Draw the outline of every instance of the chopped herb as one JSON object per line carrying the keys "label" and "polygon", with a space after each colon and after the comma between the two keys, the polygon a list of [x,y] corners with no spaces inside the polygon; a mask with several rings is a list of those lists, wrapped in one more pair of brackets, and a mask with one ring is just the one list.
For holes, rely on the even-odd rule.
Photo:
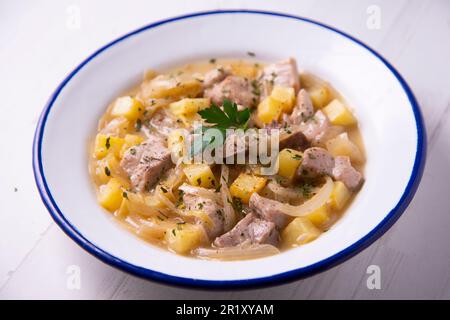
{"label": "chopped herb", "polygon": [[186,223],[187,222],[182,221],[184,222],[177,222],[177,228],[178,230],[182,230],[182,225]]}
{"label": "chopped herb", "polygon": [[142,121],[141,119],[137,119],[136,122],[135,126],[135,130],[138,132],[141,130],[142,126]]}
{"label": "chopped herb", "polygon": [[216,193],[220,192],[221,188],[222,185],[220,184],[216,187],[215,191]]}
{"label": "chopped herb", "polygon": [[108,149],[110,148],[110,138],[109,136],[106,140],[105,146],[107,150]]}
{"label": "chopped herb", "polygon": [[243,206],[242,199],[241,199],[237,197],[233,197],[232,201],[232,205],[235,210],[236,211],[242,214],[243,212]]}
{"label": "chopped herb", "polygon": [[252,57],[255,57],[256,55],[254,52],[248,51],[247,54]]}
{"label": "chopped herb", "polygon": [[216,63],[216,59],[215,58],[211,58],[209,61],[209,63],[213,64]]}
{"label": "chopped herb", "polygon": [[105,166],[104,171],[106,175],[106,176],[110,176],[111,174],[110,170],[107,166],[106,168]]}
{"label": "chopped herb", "polygon": [[175,237],[176,235],[176,230],[174,229],[172,229],[172,233]]}
{"label": "chopped herb", "polygon": [[302,158],[302,156],[297,154],[291,157],[295,160],[301,160]]}
{"label": "chopped herb", "polygon": [[136,155],[136,149],[132,148],[131,147],[130,152],[132,155]]}
{"label": "chopped herb", "polygon": [[201,178],[198,178],[196,181],[199,186],[200,186],[202,181]]}
{"label": "chopped herb", "polygon": [[128,195],[127,192],[124,191],[122,195],[124,196],[122,197],[128,199]]}
{"label": "chopped herb", "polygon": [[312,190],[313,186],[310,183],[306,182],[300,186],[300,189],[302,193],[304,198],[310,198],[311,194],[312,194]]}
{"label": "chopped herb", "polygon": [[257,96],[260,96],[261,94],[260,86],[259,85],[258,81],[254,80],[252,80],[251,83],[252,89],[252,93]]}
{"label": "chopped herb", "polygon": [[167,189],[162,186],[160,187],[163,192],[163,193],[167,193],[169,191]]}
{"label": "chopped herb", "polygon": [[203,203],[198,203],[198,205],[197,205],[199,209],[203,209]]}
{"label": "chopped herb", "polygon": [[158,215],[157,214],[157,218],[162,221],[166,220],[164,219]]}
{"label": "chopped herb", "polygon": [[184,191],[180,190],[178,192],[178,199],[176,205],[176,207],[178,207],[183,204],[183,199]]}

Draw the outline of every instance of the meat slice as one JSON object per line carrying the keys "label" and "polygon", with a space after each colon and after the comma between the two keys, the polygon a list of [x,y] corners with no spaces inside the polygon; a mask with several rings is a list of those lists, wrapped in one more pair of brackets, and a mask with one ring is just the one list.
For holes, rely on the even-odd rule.
{"label": "meat slice", "polygon": [[205,74],[203,82],[203,86],[205,89],[211,87],[215,84],[220,82],[224,80],[230,73],[229,69],[221,68],[216,68],[214,69],[209,71]]}
{"label": "meat slice", "polygon": [[154,185],[164,171],[168,169],[172,164],[170,152],[165,146],[163,139],[155,135],[151,135],[146,141],[139,145],[131,148],[126,151],[120,164],[123,169],[130,177],[132,186],[136,191],[140,192],[150,188]]}
{"label": "meat slice", "polygon": [[149,127],[151,128],[160,135],[167,137],[174,129],[178,128],[182,125],[181,124],[177,122],[177,120],[173,118],[167,113],[162,109],[158,109],[153,115],[149,122]]}
{"label": "meat slice", "polygon": [[285,148],[288,148],[300,151],[302,151],[309,147],[309,143],[306,137],[301,130],[297,128],[292,128],[294,129],[289,129],[289,131],[285,133],[280,134],[279,150],[280,149],[281,150]]}
{"label": "meat slice", "polygon": [[331,154],[326,150],[322,148],[318,147],[313,147],[306,150],[303,155],[303,159],[301,164],[297,171],[296,176],[298,177],[302,176],[303,177],[313,178],[318,177],[325,175],[332,175],[333,170],[335,162]]}
{"label": "meat slice", "polygon": [[334,167],[332,171],[333,178],[336,180],[341,181],[346,185],[346,187],[353,191],[360,188],[364,180],[361,173],[356,170],[356,169],[352,167],[351,162],[349,157],[345,156],[337,156],[335,159],[335,163]]}
{"label": "meat slice", "polygon": [[298,92],[297,98],[296,105],[288,119],[289,123],[294,125],[299,124],[308,119],[312,117],[314,113],[314,108],[309,94],[306,90],[302,89]]}
{"label": "meat slice", "polygon": [[[203,226],[209,238],[212,239],[218,236],[224,232],[224,214],[223,210],[216,201],[219,194],[204,188],[191,186],[184,184],[178,188],[183,191],[183,202],[185,205],[187,210],[199,211],[205,214],[206,220],[199,216],[195,216],[195,222]],[[202,196],[211,193],[210,197]]]}
{"label": "meat slice", "polygon": [[253,193],[251,197],[250,196],[249,206],[257,216],[261,219],[272,222],[280,229],[284,228],[289,222],[289,217],[283,212],[281,208],[283,204],[277,201],[273,200],[263,197],[256,193]]}
{"label": "meat slice", "polygon": [[[267,66],[263,70],[262,79],[264,84],[268,84],[273,87],[275,85],[286,87],[293,87],[296,92],[299,90],[300,86],[299,79],[299,75],[295,58],[290,58]],[[265,96],[271,93],[269,92],[265,92]]]}
{"label": "meat slice", "polygon": [[258,96],[255,93],[249,80],[241,77],[231,75],[226,77],[223,81],[217,83],[210,88],[205,90],[204,97],[209,98],[216,104],[221,105],[224,99],[227,99],[238,104],[246,107],[250,107],[256,105]]}
{"label": "meat slice", "polygon": [[323,112],[319,110],[311,117],[304,122],[299,125],[303,133],[310,142],[314,143],[322,137],[330,126],[330,122],[327,116]]}
{"label": "meat slice", "polygon": [[248,241],[251,244],[270,244],[276,246],[279,240],[279,234],[274,223],[269,221],[260,220],[254,213],[248,213],[243,219],[239,221],[233,229],[219,237],[215,238],[214,245],[218,247],[229,247],[238,245]]}

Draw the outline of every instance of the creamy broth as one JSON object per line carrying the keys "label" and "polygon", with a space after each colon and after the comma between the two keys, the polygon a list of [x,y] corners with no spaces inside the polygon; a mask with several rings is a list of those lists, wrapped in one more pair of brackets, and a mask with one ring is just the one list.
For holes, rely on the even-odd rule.
{"label": "creamy broth", "polygon": [[[363,172],[365,161],[364,146],[356,118],[342,96],[327,82],[307,72],[297,74],[295,61],[289,60],[274,63],[224,59],[213,59],[175,67],[161,72],[147,71],[141,83],[119,96],[108,106],[99,121],[97,133],[89,147],[89,171],[95,186],[99,202],[124,227],[146,241],[179,254],[206,259],[233,260],[258,258],[309,243],[328,230],[345,212],[363,183]],[[212,122],[213,105],[232,114],[220,113],[229,128],[274,128],[280,131],[280,152],[276,157],[278,171],[269,175],[262,174],[262,164],[210,164],[181,161],[189,152],[185,142],[195,136],[195,121],[211,127],[224,127],[220,121]],[[230,136],[224,136],[226,146]],[[189,136],[180,135],[183,129]],[[245,144],[244,155],[250,146]]]}

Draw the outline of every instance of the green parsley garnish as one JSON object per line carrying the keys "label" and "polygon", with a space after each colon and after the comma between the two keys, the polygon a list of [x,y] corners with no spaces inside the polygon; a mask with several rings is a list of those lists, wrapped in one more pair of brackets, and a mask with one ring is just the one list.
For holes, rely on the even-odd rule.
{"label": "green parsley garnish", "polygon": [[106,166],[104,170],[106,175],[106,176],[110,176],[111,174],[110,169],[107,167]]}
{"label": "green parsley garnish", "polygon": [[109,136],[106,140],[105,146],[107,150],[108,149],[110,148],[110,138]]}

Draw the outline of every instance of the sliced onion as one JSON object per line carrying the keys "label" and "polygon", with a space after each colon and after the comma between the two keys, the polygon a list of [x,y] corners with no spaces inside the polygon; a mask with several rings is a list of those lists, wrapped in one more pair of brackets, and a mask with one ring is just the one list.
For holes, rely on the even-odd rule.
{"label": "sliced onion", "polygon": [[273,194],[274,199],[278,201],[289,202],[287,201],[295,200],[299,200],[303,199],[303,194],[299,191],[291,188],[287,188],[274,181],[270,181],[267,185],[267,187]]}
{"label": "sliced onion", "polygon": [[179,187],[178,189],[183,191],[186,194],[191,194],[196,196],[205,198],[210,199],[220,204],[222,200],[220,194],[211,189],[207,189],[205,188],[192,186],[185,183],[180,186]]}
{"label": "sliced onion", "polygon": [[221,182],[220,180],[221,187],[220,191],[223,204],[224,212],[224,228],[225,232],[231,230],[234,226],[236,222],[236,218],[234,209],[232,205],[232,199],[227,183],[228,183],[229,171],[228,167],[225,165],[221,165]]}
{"label": "sliced onion", "polygon": [[223,248],[198,248],[193,251],[194,255],[199,258],[217,260],[237,260],[254,259],[277,254],[280,252],[276,247],[268,244],[252,244],[250,245],[243,245],[231,247]]}
{"label": "sliced onion", "polygon": [[302,205],[296,206],[285,204],[281,204],[282,206],[280,208],[285,214],[296,217],[300,216],[304,216],[310,213],[319,208],[327,203],[333,190],[334,184],[330,177],[326,177],[326,181],[324,185],[320,189],[312,198],[306,201]]}

